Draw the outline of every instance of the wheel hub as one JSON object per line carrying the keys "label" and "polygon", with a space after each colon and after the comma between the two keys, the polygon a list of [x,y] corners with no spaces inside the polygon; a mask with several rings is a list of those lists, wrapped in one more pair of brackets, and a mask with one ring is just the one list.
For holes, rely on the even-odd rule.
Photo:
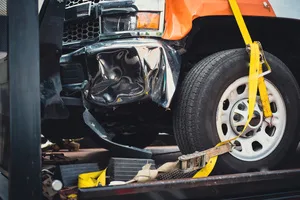
{"label": "wheel hub", "polygon": [[[241,137],[236,139],[234,142],[235,148],[230,153],[231,155],[240,160],[245,161],[257,161],[263,159],[276,149],[280,142],[285,132],[286,118],[286,110],[285,103],[279,91],[269,80],[265,79],[272,112],[272,118],[264,118],[262,108],[256,103],[254,110],[254,115],[249,125]],[[218,106],[216,124],[219,137],[222,142],[233,138],[240,134],[246,124],[248,116],[248,111],[249,107],[248,102],[249,95],[248,94],[248,77],[243,77],[238,79],[228,86],[221,97]]]}
{"label": "wheel hub", "polygon": [[[230,123],[232,130],[236,133],[234,134],[239,135],[243,130],[246,124],[248,117],[248,110],[249,104],[247,99],[243,99],[236,102],[231,111],[230,118]],[[253,116],[247,128],[241,137],[250,137],[254,135],[260,128],[262,126],[263,120],[263,113],[257,104],[256,103],[254,110]]]}

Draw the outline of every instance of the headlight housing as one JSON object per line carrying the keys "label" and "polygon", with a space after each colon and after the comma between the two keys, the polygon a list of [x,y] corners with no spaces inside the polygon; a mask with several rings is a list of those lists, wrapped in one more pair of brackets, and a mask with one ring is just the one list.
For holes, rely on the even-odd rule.
{"label": "headlight housing", "polygon": [[156,37],[160,38],[164,32],[165,0],[96,0],[69,0],[73,3],[66,4],[64,30],[63,39],[63,46],[76,45],[81,46],[87,43],[98,41],[102,41],[110,39],[134,37],[144,36],[149,37]]}
{"label": "headlight housing", "polygon": [[102,16],[101,22],[102,26],[102,30],[104,34],[108,34],[111,33],[128,31],[143,30],[159,30],[160,18],[160,13],[158,12],[138,12],[132,14],[112,15]]}

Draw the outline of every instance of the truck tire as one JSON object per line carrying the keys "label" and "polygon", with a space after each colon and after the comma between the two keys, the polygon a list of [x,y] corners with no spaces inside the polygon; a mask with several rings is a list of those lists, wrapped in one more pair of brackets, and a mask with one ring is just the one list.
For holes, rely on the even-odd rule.
{"label": "truck tire", "polygon": [[[173,121],[175,137],[178,145],[182,153],[186,154],[204,150],[212,147],[221,141],[234,137],[240,133],[247,119],[249,57],[245,49],[235,49],[233,50],[228,50],[214,54],[196,64],[189,72],[184,79],[180,87],[173,105],[174,109],[174,117]],[[234,141],[235,147],[231,152],[219,157],[216,168],[218,172],[227,173],[255,171],[265,169],[271,169],[277,167],[287,156],[291,151],[295,151],[299,140],[299,128],[300,94],[298,84],[292,74],[284,63],[274,56],[266,52],[266,57],[272,69],[272,73],[266,76],[265,80],[269,95],[273,115],[272,119],[266,119],[264,118],[259,97],[255,109],[255,116],[250,123],[251,127],[251,131],[247,132],[241,137]]]}

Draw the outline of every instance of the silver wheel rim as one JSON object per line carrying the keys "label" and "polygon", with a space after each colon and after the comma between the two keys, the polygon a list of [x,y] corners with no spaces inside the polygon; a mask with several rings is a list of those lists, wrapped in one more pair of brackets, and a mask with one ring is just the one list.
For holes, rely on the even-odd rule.
{"label": "silver wheel rim", "polygon": [[[286,120],[286,109],[284,101],[279,91],[269,80],[265,79],[273,115],[271,118],[264,118],[259,97],[257,97],[257,102],[255,106],[255,117],[251,119],[251,123],[243,135],[243,136],[234,141],[235,147],[230,153],[233,156],[242,161],[257,161],[266,157],[274,151],[280,142],[285,132]],[[221,141],[224,141],[232,138],[238,135],[247,121],[248,111],[248,77],[246,76],[238,79],[227,88],[220,99],[216,115],[216,122],[218,135]]]}

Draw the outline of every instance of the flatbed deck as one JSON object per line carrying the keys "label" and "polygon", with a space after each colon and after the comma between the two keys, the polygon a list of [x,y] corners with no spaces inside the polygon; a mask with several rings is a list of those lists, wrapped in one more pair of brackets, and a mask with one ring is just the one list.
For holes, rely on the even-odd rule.
{"label": "flatbed deck", "polygon": [[[89,189],[79,189],[79,199],[89,200],[94,199],[140,199],[147,200],[153,199],[157,200],[162,199],[288,199],[300,199],[300,165],[299,152],[293,156],[290,162],[285,165],[283,169],[272,171],[266,171],[237,174],[219,175],[213,175],[207,178],[195,179],[184,179],[161,181],[157,181],[145,183],[139,183],[120,186],[115,186],[101,187]],[[78,152],[63,152],[67,157],[78,158],[80,162],[95,162],[101,160],[105,160],[109,158],[109,152],[103,149],[82,149]],[[177,146],[159,146],[147,148],[153,152],[153,158],[157,165],[170,161],[175,161],[180,154]]]}
{"label": "flatbed deck", "polygon": [[[251,200],[262,199],[300,199],[300,165],[299,152],[293,156],[290,162],[285,165],[283,169],[271,171],[251,172],[247,173],[220,175],[213,175],[206,178],[196,179],[184,179],[161,181],[156,181],[145,183],[138,183],[126,185],[101,187],[88,189],[80,189],[78,194],[79,200],[84,200],[99,199],[103,200],[108,199],[141,199],[146,200],[175,199],[247,199]],[[70,158],[77,158],[79,163],[83,163],[104,161],[110,158],[109,152],[104,149],[81,149],[77,152],[70,152],[62,150],[61,153]],[[178,151],[178,147],[174,146],[159,146],[147,148],[153,152],[153,158],[158,165],[166,162],[175,160],[181,155]],[[5,200],[8,196],[8,180],[5,176],[5,173],[0,174],[0,200]]]}
{"label": "flatbed deck", "polygon": [[300,176],[300,169],[293,169],[289,170],[282,170],[266,172],[256,172],[240,174],[214,176],[198,179],[186,179],[152,182],[141,184],[135,184],[120,186],[95,188],[91,189],[83,189],[79,190],[79,199],[141,199],[145,200],[172,199],[243,199],[271,199],[280,195],[282,200],[283,197],[294,197],[294,199],[300,199],[300,184],[299,180]]}

